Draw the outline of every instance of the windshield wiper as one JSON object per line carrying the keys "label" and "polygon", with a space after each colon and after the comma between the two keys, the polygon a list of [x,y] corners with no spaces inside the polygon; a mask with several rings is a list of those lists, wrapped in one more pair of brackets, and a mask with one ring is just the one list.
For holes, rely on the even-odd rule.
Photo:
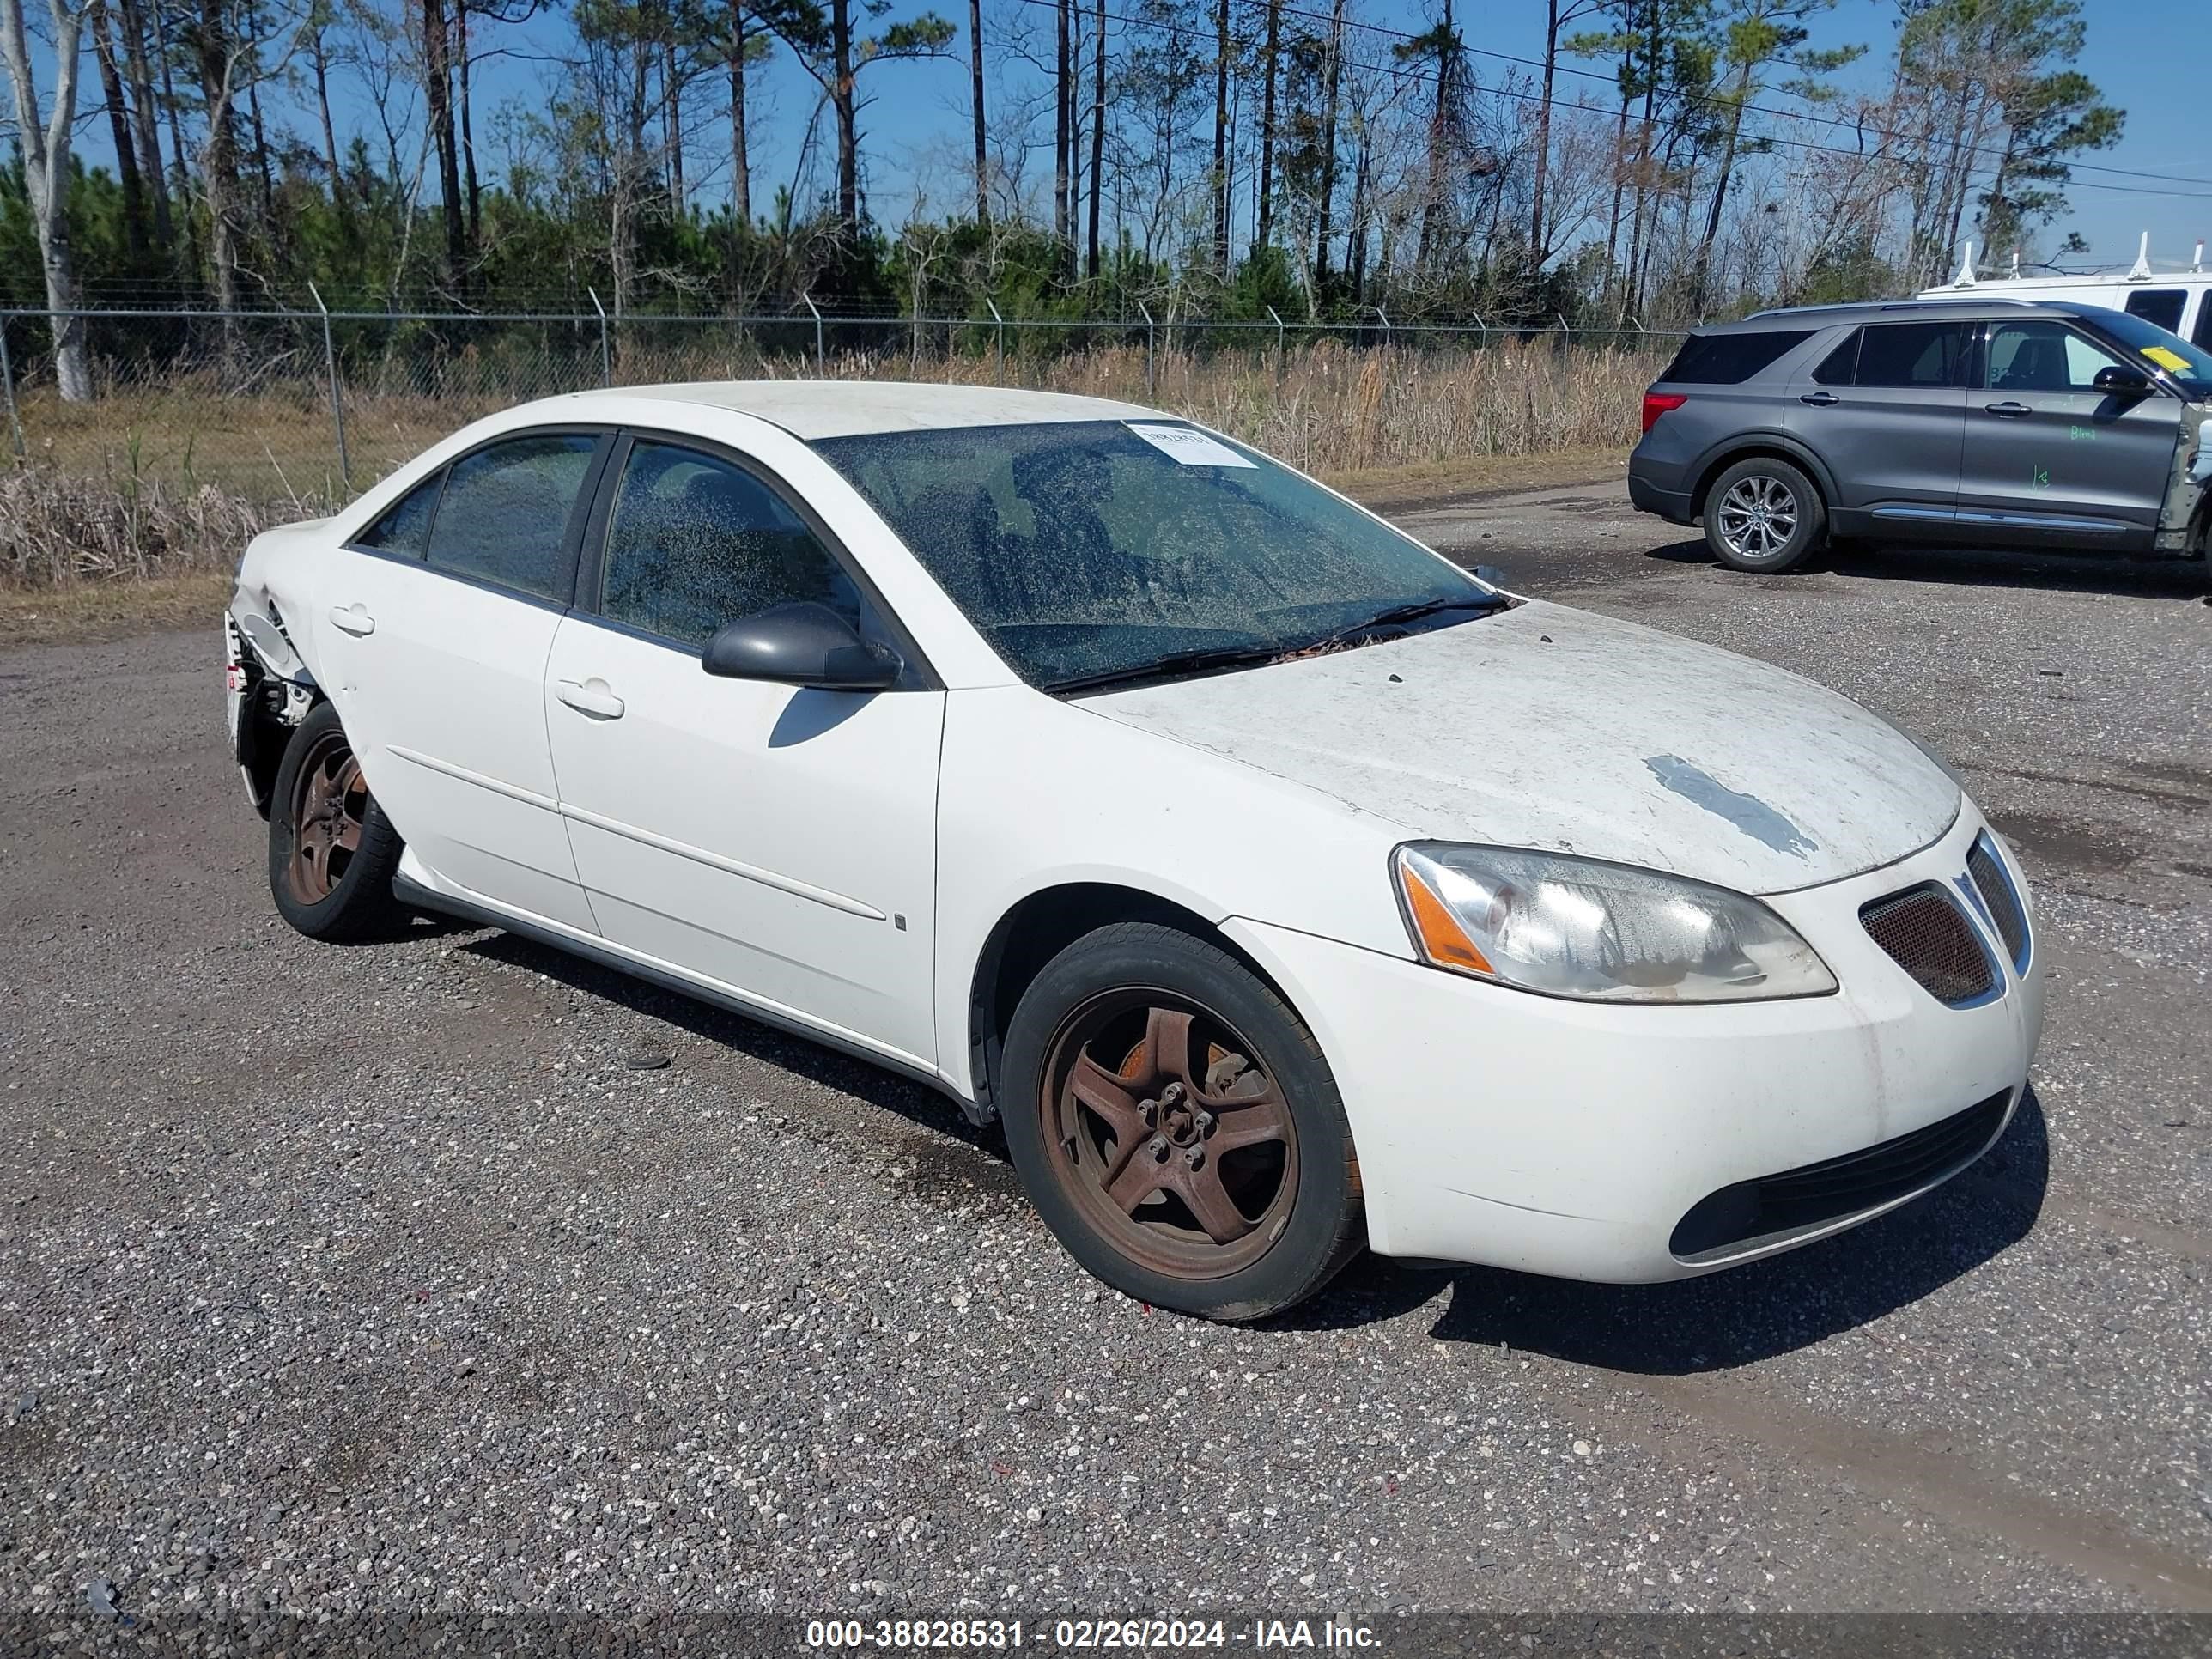
{"label": "windshield wiper", "polygon": [[1310,650],[1347,643],[1381,629],[1417,620],[1429,616],[1457,610],[1491,611],[1508,607],[1511,602],[1504,593],[1488,593],[1473,596],[1445,598],[1409,603],[1388,609],[1358,623],[1332,631],[1303,649]]}
{"label": "windshield wiper", "polygon": [[1097,689],[1109,685],[1271,662],[1284,655],[1284,647],[1278,643],[1200,649],[1173,653],[1133,665],[1049,682],[1042,689],[1055,695]]}

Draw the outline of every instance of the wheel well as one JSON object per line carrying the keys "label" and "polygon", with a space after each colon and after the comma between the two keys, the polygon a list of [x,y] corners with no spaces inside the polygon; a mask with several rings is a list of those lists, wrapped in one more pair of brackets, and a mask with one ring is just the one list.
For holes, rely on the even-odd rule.
{"label": "wheel well", "polygon": [[1706,496],[1721,472],[1741,461],[1753,459],[1766,459],[1783,461],[1805,475],[1821,497],[1823,509],[1832,508],[1833,504],[1819,467],[1798,453],[1781,445],[1753,443],[1732,450],[1710,464],[1699,477],[1692,497],[1695,510],[1702,516]]}
{"label": "wheel well", "polygon": [[1073,941],[1102,927],[1128,921],[1168,926],[1228,952],[1279,996],[1284,994],[1266,970],[1205,917],[1176,902],[1138,889],[1103,883],[1079,883],[1044,889],[1021,900],[994,927],[976,963],[969,1002],[969,1058],[975,1101],[969,1112],[981,1124],[1000,1115],[994,1091],[1004,1040],[1020,997],[1047,963]]}

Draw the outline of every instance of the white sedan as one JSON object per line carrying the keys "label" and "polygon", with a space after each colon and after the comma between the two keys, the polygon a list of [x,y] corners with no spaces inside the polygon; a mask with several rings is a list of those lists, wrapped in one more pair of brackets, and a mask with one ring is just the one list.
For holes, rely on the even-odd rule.
{"label": "white sedan", "polygon": [[534,402],[461,430],[332,518],[266,532],[246,551],[228,621],[232,728],[249,793],[266,814],[276,904],[313,938],[372,934],[415,908],[490,922],[862,1055],[943,1090],[979,1123],[996,1120],[1043,1219],[1086,1268],[1134,1297],[1221,1318],[1255,1318],[1313,1293],[1358,1248],[1601,1281],[1669,1280],[1790,1249],[1902,1205],[1972,1164],[2002,1133],[2022,1093],[2045,1010],[2042,963],[2018,865],[1939,761],[1847,700],[1773,667],[1486,585],[1326,488],[1224,436],[1152,410],[1093,398],[944,386],[774,382],[634,388]]}

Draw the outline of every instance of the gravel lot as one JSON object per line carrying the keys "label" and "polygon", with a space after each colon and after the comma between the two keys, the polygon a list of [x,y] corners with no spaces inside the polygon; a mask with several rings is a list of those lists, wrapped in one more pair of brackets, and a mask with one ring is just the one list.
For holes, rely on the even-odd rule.
{"label": "gravel lot", "polygon": [[2036,878],[2055,982],[2035,1096],[2000,1149],[1942,1194],[1840,1240],[1715,1279],[1632,1291],[1362,1262],[1321,1301],[1266,1328],[1214,1328],[1128,1304],[1085,1278],[1026,1210],[1000,1150],[936,1097],[823,1051],[499,934],[424,923],[398,945],[322,948],[278,925],[264,887],[262,832],[223,757],[215,632],[0,653],[0,1617],[232,1610],[933,1611],[2212,1609],[2212,611],[2181,570],[1959,556],[1868,556],[1783,579],[1728,574],[1605,483],[1402,512],[1416,532],[1539,593],[1708,639],[1824,680],[1917,732],[1956,762]]}

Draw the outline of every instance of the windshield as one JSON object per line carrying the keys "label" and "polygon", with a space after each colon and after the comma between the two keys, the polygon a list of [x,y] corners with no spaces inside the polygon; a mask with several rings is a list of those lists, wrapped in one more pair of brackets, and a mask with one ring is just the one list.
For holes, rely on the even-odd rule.
{"label": "windshield", "polygon": [[1455,606],[1493,605],[1493,594],[1425,549],[1277,464],[1182,422],[1093,421],[902,432],[817,441],[811,445],[865,495],[1001,656],[1024,679],[1046,690],[1143,672],[1200,653],[1259,659],[1310,648],[1390,611],[1437,605],[1443,623],[1467,618]]}
{"label": "windshield", "polygon": [[2138,316],[2110,309],[2084,307],[2081,313],[2082,319],[2165,374],[2192,399],[2212,397],[2212,355],[2172,332]]}

